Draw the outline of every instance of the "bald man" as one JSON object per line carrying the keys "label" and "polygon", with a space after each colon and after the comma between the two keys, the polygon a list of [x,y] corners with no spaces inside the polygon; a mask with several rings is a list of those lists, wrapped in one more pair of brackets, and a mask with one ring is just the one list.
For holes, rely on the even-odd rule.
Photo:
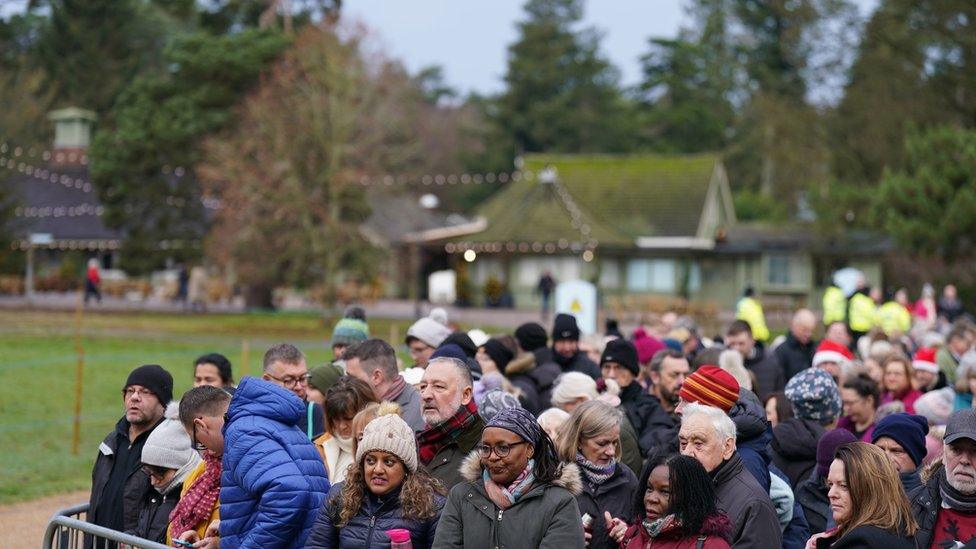
{"label": "bald man", "polygon": [[817,343],[813,338],[814,331],[817,324],[817,317],[810,309],[799,309],[794,315],[791,322],[790,330],[783,343],[776,348],[775,352],[776,360],[784,372],[784,376],[787,381],[799,372],[811,366]]}

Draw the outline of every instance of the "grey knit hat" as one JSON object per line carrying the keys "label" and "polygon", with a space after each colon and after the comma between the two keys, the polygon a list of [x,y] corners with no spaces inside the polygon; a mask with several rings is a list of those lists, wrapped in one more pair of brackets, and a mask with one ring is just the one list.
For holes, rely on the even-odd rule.
{"label": "grey knit hat", "polygon": [[171,404],[166,411],[166,417],[149,435],[144,444],[141,455],[141,463],[148,465],[178,470],[192,462],[195,466],[200,460],[199,453],[192,448],[190,438],[180,421],[171,415],[175,407],[178,411],[178,405]]}
{"label": "grey knit hat", "polygon": [[444,340],[451,334],[451,329],[428,317],[424,317],[416,321],[408,330],[406,334],[406,341],[409,345],[409,340],[413,338],[417,339],[432,347],[439,347]]}
{"label": "grey knit hat", "polygon": [[378,450],[390,453],[397,456],[411,473],[415,473],[418,466],[418,456],[415,433],[401,417],[393,412],[375,418],[365,426],[362,439],[358,444],[356,452],[356,463],[360,463],[367,452]]}

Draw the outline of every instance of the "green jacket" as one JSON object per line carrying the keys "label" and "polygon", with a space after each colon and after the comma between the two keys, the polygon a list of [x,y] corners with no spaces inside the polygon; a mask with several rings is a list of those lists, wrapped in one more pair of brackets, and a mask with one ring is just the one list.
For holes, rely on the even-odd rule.
{"label": "green jacket", "polygon": [[[584,537],[580,513],[575,497],[582,489],[579,470],[575,464],[564,464],[561,475],[551,483],[534,486],[510,508],[503,511],[498,509],[487,495],[482,478],[482,470],[477,452],[473,452],[464,460],[461,471],[467,481],[456,485],[451,491],[441,515],[433,545],[434,549],[464,548],[469,549],[584,549]],[[602,516],[593,520],[602,520]]]}
{"label": "green jacket", "polygon": [[464,480],[459,470],[465,458],[475,447],[480,442],[485,423],[480,414],[471,428],[465,431],[453,442],[442,447],[430,462],[424,466],[428,473],[441,482],[445,489],[449,491],[457,484]]}

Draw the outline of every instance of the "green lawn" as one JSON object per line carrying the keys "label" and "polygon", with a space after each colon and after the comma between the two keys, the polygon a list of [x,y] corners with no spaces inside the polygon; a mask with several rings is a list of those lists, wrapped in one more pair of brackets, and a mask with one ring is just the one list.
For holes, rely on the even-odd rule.
{"label": "green lawn", "polygon": [[[87,490],[98,444],[123,414],[120,390],[128,372],[139,364],[160,363],[175,376],[175,396],[192,386],[192,360],[207,352],[223,352],[234,363],[235,377],[260,372],[260,361],[266,346],[278,341],[294,342],[308,355],[310,367],[332,358],[326,342],[333,321],[309,314],[170,315],[160,314],[93,314],[84,316],[81,342],[84,349],[84,385],[79,456],[71,455],[71,445],[77,357],[74,336],[75,316],[69,313],[0,311],[0,457],[5,467],[0,479],[0,504],[74,490]],[[372,335],[386,339],[395,334],[399,343],[409,323],[370,319]],[[249,347],[247,361],[242,357],[246,340]]]}

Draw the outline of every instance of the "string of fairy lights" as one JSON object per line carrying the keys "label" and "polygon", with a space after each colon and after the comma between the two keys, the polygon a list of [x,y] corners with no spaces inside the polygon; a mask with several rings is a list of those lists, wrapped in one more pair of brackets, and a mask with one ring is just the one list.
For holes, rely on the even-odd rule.
{"label": "string of fairy lights", "polygon": [[[569,216],[572,228],[579,232],[579,240],[562,238],[554,242],[449,242],[443,247],[448,254],[460,253],[470,262],[480,253],[579,253],[586,262],[592,261],[599,241],[591,235],[592,229],[573,197],[559,181],[551,167],[537,172],[521,169],[509,172],[405,174],[363,175],[357,183],[365,187],[411,186],[420,188],[465,185],[502,185],[513,182],[538,180],[551,185],[563,208]],[[59,165],[87,166],[90,160],[85,153],[77,151],[37,150],[0,141],[0,168],[24,174],[39,182],[55,184],[87,194],[95,192],[94,183],[69,170],[58,170]],[[96,217],[104,216],[106,209],[95,201],[68,205],[46,206],[16,206],[13,216],[26,219]],[[118,241],[79,241],[66,241],[54,247],[65,249],[118,249]],[[186,167],[165,165],[160,170],[163,175],[180,178],[190,173]],[[222,209],[221,199],[207,196],[200,199],[204,208],[214,211]],[[186,199],[170,196],[164,200],[169,207],[183,207]]]}

